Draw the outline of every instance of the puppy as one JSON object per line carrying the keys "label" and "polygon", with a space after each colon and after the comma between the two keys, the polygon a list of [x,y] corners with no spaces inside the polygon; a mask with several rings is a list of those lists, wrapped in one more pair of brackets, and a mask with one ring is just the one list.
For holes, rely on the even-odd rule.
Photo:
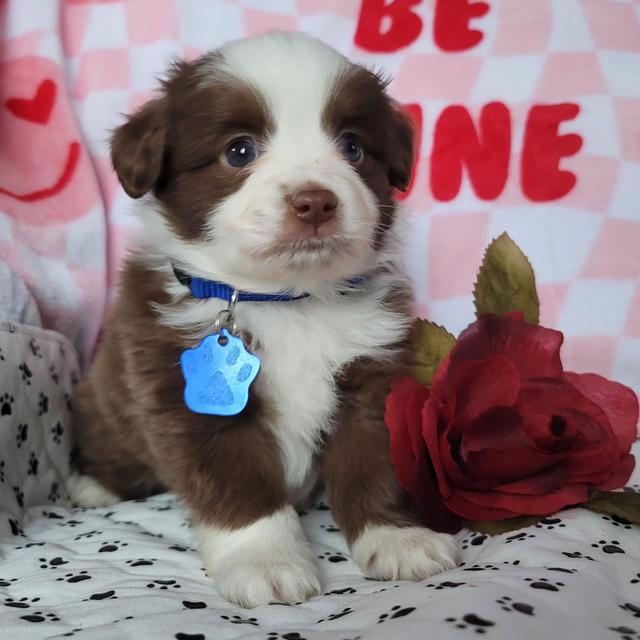
{"label": "puppy", "polygon": [[[394,477],[383,418],[385,397],[393,377],[400,374],[406,361],[412,290],[398,265],[393,188],[405,189],[412,169],[413,143],[411,123],[385,93],[385,81],[316,40],[303,35],[275,33],[231,43],[193,62],[174,65],[159,94],[114,132],[111,160],[123,188],[133,198],[145,197],[138,211],[145,228],[141,245],[125,264],[118,301],[93,367],[77,393],[75,431],[81,475],[74,477],[70,488],[75,502],[90,506],[139,497],[166,489],[176,492],[190,507],[206,569],[222,595],[240,606],[300,602],[320,593],[317,567],[293,505],[305,499],[321,479],[326,486],[333,515],[350,546],[354,560],[368,577],[419,580],[455,565],[455,539],[424,529]],[[223,404],[245,393],[227,415],[192,407],[186,397],[184,356],[210,335],[219,342],[212,349],[238,348],[214,376],[210,370],[205,392]],[[261,361],[253,382],[233,364],[238,355]]]}

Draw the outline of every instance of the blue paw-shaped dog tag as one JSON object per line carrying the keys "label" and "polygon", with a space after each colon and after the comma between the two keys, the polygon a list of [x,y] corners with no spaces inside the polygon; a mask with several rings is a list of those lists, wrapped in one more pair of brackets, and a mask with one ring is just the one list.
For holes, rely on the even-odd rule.
{"label": "blue paw-shaped dog tag", "polygon": [[185,350],[181,355],[181,367],[185,382],[184,400],[188,408],[195,413],[224,416],[236,415],[243,411],[248,401],[249,388],[260,368],[260,359],[255,355],[247,351],[241,339],[228,333],[227,329],[222,329],[220,334],[213,334],[206,337],[197,347]]}

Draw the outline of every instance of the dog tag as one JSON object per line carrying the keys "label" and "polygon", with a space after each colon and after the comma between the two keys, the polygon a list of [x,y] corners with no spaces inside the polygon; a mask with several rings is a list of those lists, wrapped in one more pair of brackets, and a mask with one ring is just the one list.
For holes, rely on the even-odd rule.
{"label": "dog tag", "polygon": [[195,413],[224,416],[236,415],[242,412],[248,403],[249,388],[260,368],[260,359],[255,355],[247,351],[241,339],[232,335],[224,328],[219,332],[205,337],[198,346],[185,350],[181,355],[181,367],[185,382],[184,399],[188,408]]}

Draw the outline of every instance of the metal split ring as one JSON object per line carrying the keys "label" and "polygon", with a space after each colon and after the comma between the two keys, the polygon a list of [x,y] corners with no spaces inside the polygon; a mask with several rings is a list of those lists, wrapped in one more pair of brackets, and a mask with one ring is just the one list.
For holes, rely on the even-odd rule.
{"label": "metal split ring", "polygon": [[234,311],[238,300],[239,290],[234,290],[231,297],[228,308],[221,310],[216,317],[214,323],[216,333],[220,334],[222,329],[225,328],[229,331],[231,335],[237,335],[238,327],[234,317]]}

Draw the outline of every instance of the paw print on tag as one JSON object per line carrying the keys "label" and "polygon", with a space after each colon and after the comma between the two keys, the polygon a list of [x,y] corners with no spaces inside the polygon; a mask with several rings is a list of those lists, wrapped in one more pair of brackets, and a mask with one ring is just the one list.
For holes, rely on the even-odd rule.
{"label": "paw print on tag", "polygon": [[236,415],[244,409],[248,401],[249,388],[260,368],[260,359],[246,350],[240,338],[230,335],[224,328],[221,333],[208,336],[195,348],[185,350],[180,357],[182,371],[185,381],[184,400],[189,409],[196,413],[225,416]]}
{"label": "paw print on tag", "polygon": [[325,560],[325,559],[332,563],[346,562],[348,559],[343,553],[335,551],[337,552],[326,552],[320,555],[318,555],[318,559]]}

